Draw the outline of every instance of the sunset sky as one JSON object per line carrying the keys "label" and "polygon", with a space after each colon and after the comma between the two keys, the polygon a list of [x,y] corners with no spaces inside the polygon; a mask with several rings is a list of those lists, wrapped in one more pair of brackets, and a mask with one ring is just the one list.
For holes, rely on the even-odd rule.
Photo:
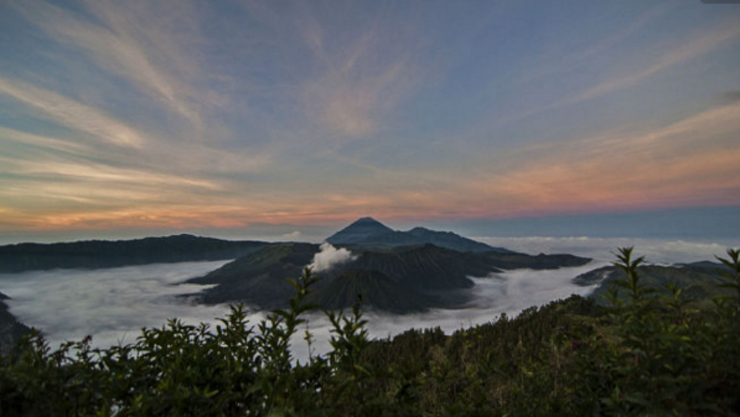
{"label": "sunset sky", "polygon": [[295,230],[342,225],[362,215],[399,223],[499,222],[506,219],[651,212],[666,210],[737,210],[740,205],[740,4],[703,4],[699,0],[635,1],[290,1],[0,1],[0,234],[21,238],[48,232],[64,237],[102,231],[138,234],[207,230]]}

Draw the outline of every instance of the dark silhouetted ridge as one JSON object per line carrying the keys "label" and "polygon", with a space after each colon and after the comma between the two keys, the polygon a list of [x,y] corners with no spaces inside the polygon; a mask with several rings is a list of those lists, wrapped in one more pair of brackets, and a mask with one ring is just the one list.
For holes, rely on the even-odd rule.
{"label": "dark silhouetted ridge", "polygon": [[106,268],[133,265],[195,261],[211,261],[237,258],[267,245],[269,243],[254,241],[230,241],[184,234],[174,236],[112,241],[98,240],[48,244],[26,243],[12,245],[0,246],[0,273],[12,273],[32,270],[69,269],[73,268],[88,269]]}
{"label": "dark silhouetted ridge", "polygon": [[477,252],[475,253],[486,252],[515,253],[507,249],[498,247],[493,247],[489,245],[466,238],[449,231],[445,232],[440,231],[436,231],[421,227],[417,227],[410,230],[406,233],[417,238],[425,243],[430,243],[437,246],[464,252]]}

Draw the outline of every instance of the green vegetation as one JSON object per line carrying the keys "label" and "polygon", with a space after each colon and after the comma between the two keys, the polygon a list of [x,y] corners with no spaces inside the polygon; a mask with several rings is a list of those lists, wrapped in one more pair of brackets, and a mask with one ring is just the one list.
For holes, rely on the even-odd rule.
{"label": "green vegetation", "polygon": [[[497,321],[445,335],[440,329],[410,330],[391,339],[370,341],[358,302],[350,315],[327,312],[332,326],[331,353],[312,356],[304,363],[293,360],[289,341],[302,325],[301,314],[313,307],[305,302],[316,281],[307,270],[299,281],[290,281],[297,292],[286,309],[274,311],[267,319],[251,327],[243,309],[236,306],[217,328],[187,326],[174,319],[161,329],[145,329],[135,344],[100,350],[90,349],[88,339],[52,350],[37,332],[25,339],[14,353],[0,358],[0,408],[2,415],[25,416],[115,415],[124,416],[216,416],[269,415],[366,416],[479,415],[509,416],[554,415],[697,415],[740,416],[740,257],[737,250],[728,250],[723,294],[704,304],[684,299],[683,288],[670,284],[661,292],[643,282],[638,271],[643,258],[633,258],[631,249],[620,249],[616,265],[625,274],[607,294],[611,306],[598,306],[593,300],[575,296],[540,307],[529,308],[513,319],[502,315]],[[314,337],[307,332],[304,336],[310,347]]]}
{"label": "green vegetation", "polygon": [[[721,286],[722,282],[718,278],[727,266],[717,263],[703,262],[694,264],[669,266],[651,265],[640,265],[637,269],[641,283],[655,289],[666,296],[671,294],[668,288],[670,284],[676,285],[682,289],[682,297],[687,300],[701,301],[710,304],[713,297],[722,296],[728,291]],[[626,272],[617,266],[607,266],[582,274],[574,279],[575,283],[583,285],[591,285],[595,283],[601,283],[591,295],[599,304],[608,305],[609,293],[609,288],[628,278]],[[623,293],[622,298],[626,297],[627,293]],[[729,268],[725,272],[730,272]]]}
{"label": "green vegetation", "polygon": [[10,298],[6,295],[0,292],[0,354],[8,354],[17,341],[30,331],[28,327],[21,323],[8,311],[8,307],[4,301]]}

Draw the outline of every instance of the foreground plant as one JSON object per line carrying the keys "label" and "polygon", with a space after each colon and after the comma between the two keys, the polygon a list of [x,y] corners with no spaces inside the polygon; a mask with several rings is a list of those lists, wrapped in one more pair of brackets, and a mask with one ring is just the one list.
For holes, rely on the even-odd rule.
{"label": "foreground plant", "polygon": [[[740,396],[739,373],[740,341],[737,323],[740,300],[740,263],[737,250],[728,249],[729,259],[717,258],[733,272],[721,272],[729,281],[720,286],[737,290],[734,296],[715,299],[716,309],[689,308],[689,301],[682,298],[683,290],[672,283],[666,283],[663,294],[640,283],[639,267],[644,261],[643,257],[632,260],[632,248],[620,248],[616,265],[626,273],[627,279],[615,283],[617,288],[610,291],[608,299],[614,307],[612,311],[615,333],[620,337],[619,352],[610,363],[613,381],[611,393],[601,401],[609,415],[737,415]],[[620,298],[620,289],[626,293],[628,302]]]}

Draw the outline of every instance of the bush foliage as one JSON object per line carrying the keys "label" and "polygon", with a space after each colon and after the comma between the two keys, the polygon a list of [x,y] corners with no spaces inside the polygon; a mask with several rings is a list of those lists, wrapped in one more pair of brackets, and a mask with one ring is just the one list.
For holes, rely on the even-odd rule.
{"label": "bush foliage", "polygon": [[[495,321],[446,335],[440,329],[412,330],[385,340],[370,340],[359,302],[350,314],[327,312],[332,328],[331,353],[311,356],[305,363],[294,360],[289,345],[303,322],[302,314],[313,307],[304,301],[316,280],[307,269],[299,280],[290,280],[297,292],[287,309],[274,311],[264,320],[251,326],[244,308],[235,305],[217,327],[186,325],[174,319],[161,329],[145,329],[134,344],[92,350],[89,338],[52,349],[38,331],[25,338],[12,354],[0,357],[0,416],[317,416],[576,415],[711,415],[740,416],[740,262],[738,250],[728,250],[729,259],[721,259],[731,270],[725,283],[728,296],[714,299],[712,304],[685,301],[680,287],[668,285],[668,296],[642,284],[637,269],[644,258],[634,259],[630,248],[620,249],[617,264],[628,276],[609,291],[610,308],[597,306],[592,300],[576,296],[525,310],[514,319],[503,315]],[[306,331],[305,340],[312,344],[313,336]]]}

